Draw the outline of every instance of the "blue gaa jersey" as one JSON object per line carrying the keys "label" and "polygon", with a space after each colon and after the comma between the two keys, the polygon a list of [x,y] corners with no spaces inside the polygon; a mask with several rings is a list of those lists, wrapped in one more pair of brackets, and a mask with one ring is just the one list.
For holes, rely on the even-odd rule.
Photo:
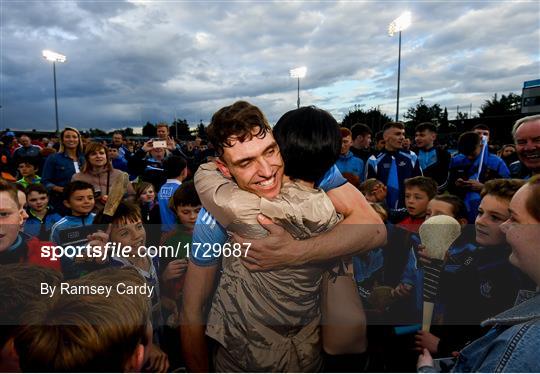
{"label": "blue gaa jersey", "polygon": [[162,225],[161,226],[161,232],[168,232],[174,230],[177,222],[177,218],[175,213],[169,208],[169,201],[181,184],[181,182],[175,179],[168,179],[166,183],[162,186],[158,194],[158,200],[160,208],[160,213]]}
{"label": "blue gaa jersey", "polygon": [[366,179],[372,178],[376,178],[387,186],[387,195],[386,202],[390,210],[393,211],[404,208],[404,183],[405,179],[422,175],[422,171],[417,160],[417,155],[413,152],[410,153],[401,151],[391,152],[384,150],[376,156],[372,156],[368,159],[367,166],[367,175]]}
{"label": "blue gaa jersey", "polygon": [[[220,258],[213,255],[213,251],[207,251],[201,250],[204,243],[209,243],[213,244],[218,243],[224,245],[228,240],[228,235],[224,227],[220,225],[210,213],[203,207],[199,212],[194,228],[192,240],[192,245],[190,249],[190,261],[196,265],[201,266],[211,266],[219,263]],[[339,187],[347,183],[347,181],[341,174],[336,165],[335,165],[327,171],[323,177],[317,184],[321,188],[326,191]]]}

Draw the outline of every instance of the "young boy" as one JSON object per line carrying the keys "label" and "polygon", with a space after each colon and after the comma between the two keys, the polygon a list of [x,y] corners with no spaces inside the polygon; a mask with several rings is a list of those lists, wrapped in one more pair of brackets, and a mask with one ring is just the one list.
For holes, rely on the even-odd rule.
{"label": "young boy", "polygon": [[399,226],[411,232],[418,232],[418,229],[425,219],[427,207],[429,202],[437,193],[437,185],[435,181],[428,177],[418,176],[405,180],[405,204],[408,216],[398,223]]}
{"label": "young boy", "polygon": [[34,236],[42,240],[48,240],[50,236],[50,232],[53,225],[63,217],[55,212],[49,205],[49,201],[48,192],[44,186],[40,184],[32,184],[26,189],[27,213],[29,217],[24,224],[23,232],[31,236]]}
{"label": "young boy", "polygon": [[168,180],[166,182],[161,188],[158,194],[158,200],[160,207],[161,223],[162,221],[161,229],[162,233],[169,233],[174,230],[176,222],[176,214],[169,207],[169,201],[176,191],[180,186],[187,176],[187,165],[186,160],[179,156],[172,155],[163,162],[163,167]]}
{"label": "young boy", "polygon": [[[202,207],[201,202],[195,188],[193,181],[189,181],[182,184],[175,192],[169,203],[169,209],[175,212],[178,218],[178,224],[174,235],[166,241],[166,245],[170,245],[176,248],[180,242],[182,247],[186,244],[191,245],[192,239],[193,229],[199,212]],[[183,250],[178,258],[162,258],[161,266],[164,270],[162,274],[162,280],[166,283],[170,296],[177,301],[183,284],[183,276],[187,268],[187,259],[185,259],[186,252]]]}
{"label": "young boy", "polygon": [[[80,181],[75,181],[69,183],[64,189],[64,205],[71,210],[71,214],[64,217],[54,224],[51,229],[50,237],[50,241],[65,247],[69,245],[74,246],[85,245],[88,241],[86,237],[96,230],[92,225],[95,215],[92,211],[95,205],[94,194],[94,189],[92,185],[86,182]],[[73,257],[63,256],[60,260],[65,279],[78,278],[87,271],[86,264],[78,263]]]}
{"label": "young boy", "polygon": [[120,151],[119,153],[120,146],[115,144],[111,144],[108,148],[109,154],[109,159],[111,160],[113,168],[126,172],[128,172],[128,167],[127,162],[124,158],[120,156]]}
{"label": "young boy", "polygon": [[24,157],[17,160],[17,168],[19,173],[22,178],[17,181],[17,183],[22,185],[25,188],[32,184],[41,184],[41,177],[37,175],[39,164],[37,159],[32,157]]}
{"label": "young boy", "polygon": [[[72,244],[71,239],[74,235],[66,235],[68,229],[71,233],[78,228],[84,227],[92,225],[95,215],[92,211],[95,205],[94,194],[94,189],[92,185],[86,182],[80,181],[75,181],[69,183],[64,189],[64,205],[71,210],[71,214],[61,219],[52,226],[51,231],[50,240],[61,245],[68,244]],[[76,241],[85,239],[86,235],[83,237],[76,237]]]}
{"label": "young boy", "polygon": [[[146,247],[146,232],[142,220],[140,209],[138,205],[128,202],[121,202],[112,217],[112,220],[105,230],[108,234],[101,232],[90,236],[90,245],[97,245],[104,246],[109,241],[124,248],[131,247],[132,250],[128,257],[121,257],[114,255],[107,259],[107,264],[116,267],[126,267],[135,269],[145,280],[148,287],[153,289],[152,294],[148,295],[151,302],[151,318],[153,329],[154,342],[159,342],[161,328],[163,325],[163,318],[161,308],[161,297],[160,284],[158,276],[159,266],[159,256],[150,256],[150,248]],[[98,212],[94,221],[95,225],[105,224],[108,222],[102,212]],[[163,355],[163,353],[154,343],[150,349],[157,355]]]}
{"label": "young boy", "polygon": [[[15,347],[20,359],[20,368],[24,372],[141,372],[151,341],[148,298],[140,293],[130,294],[118,292],[117,286],[122,283],[127,287],[140,287],[145,281],[134,269],[106,269],[97,271],[70,283],[70,287],[111,287],[111,297],[101,294],[61,294],[58,290],[48,303],[43,302],[31,309],[27,310],[24,316],[25,326],[15,339]],[[152,372],[165,371],[167,367],[159,367]]]}
{"label": "young boy", "polygon": [[49,245],[52,243],[45,243],[22,232],[21,230],[24,220],[29,217],[23,207],[26,202],[26,198],[21,199],[20,193],[15,186],[5,181],[0,179],[0,264],[25,263],[30,263],[54,269],[59,271],[59,266],[57,261],[52,261],[47,257],[41,257],[41,249],[42,245]]}
{"label": "young boy", "polygon": [[[420,238],[416,235],[412,235],[413,246],[409,253],[409,257],[407,265],[403,274],[401,283],[396,287],[395,292],[396,296],[403,297],[408,296],[414,287],[416,290],[416,310],[421,310],[423,303],[423,271],[419,259],[424,253],[425,247],[421,245]],[[456,196],[452,195],[438,195],[429,201],[426,210],[425,219],[439,215],[446,215],[455,218],[461,225],[465,229],[467,222],[467,212],[463,201]],[[457,254],[472,247],[468,239],[470,239],[464,232],[449,249],[449,255]],[[452,267],[451,263],[445,265]],[[416,245],[417,251],[413,250]]]}

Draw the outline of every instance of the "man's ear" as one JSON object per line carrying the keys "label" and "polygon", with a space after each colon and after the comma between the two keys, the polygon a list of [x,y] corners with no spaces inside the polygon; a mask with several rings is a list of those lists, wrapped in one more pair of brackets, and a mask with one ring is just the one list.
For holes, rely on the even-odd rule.
{"label": "man's ear", "polygon": [[232,178],[232,176],[229,169],[225,163],[219,158],[219,157],[215,159],[215,162],[218,168],[223,175],[228,178]]}
{"label": "man's ear", "polygon": [[143,345],[142,344],[138,344],[133,353],[128,359],[126,363],[125,362],[124,372],[141,372],[142,367],[144,363],[144,358],[145,350]]}
{"label": "man's ear", "polygon": [[462,228],[466,226],[468,224],[468,220],[465,218],[461,218],[458,220],[459,224],[463,227]]}
{"label": "man's ear", "polygon": [[70,209],[71,209],[71,207],[68,200],[63,200],[63,202],[64,206]]}

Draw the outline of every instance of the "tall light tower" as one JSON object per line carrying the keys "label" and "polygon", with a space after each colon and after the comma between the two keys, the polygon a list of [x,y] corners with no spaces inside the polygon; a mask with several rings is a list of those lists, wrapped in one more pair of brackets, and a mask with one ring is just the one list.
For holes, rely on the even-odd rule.
{"label": "tall light tower", "polygon": [[300,89],[300,78],[304,78],[306,75],[307,69],[304,65],[303,67],[300,67],[293,69],[290,70],[290,77],[295,78],[297,78],[298,85],[297,96],[297,108],[301,107],[300,106],[300,93],[299,95]]}
{"label": "tall light tower", "polygon": [[57,103],[57,97],[56,78],[56,74],[55,65],[57,61],[62,63],[66,61],[66,56],[49,50],[42,50],[42,56],[47,60],[53,62],[53,75],[54,85],[55,107],[56,130],[57,136],[59,133],[58,108]]}
{"label": "tall light tower", "polygon": [[398,64],[398,68],[397,91],[396,116],[396,123],[399,118],[399,106],[400,84],[400,73],[401,51],[401,37],[402,31],[409,27],[411,23],[411,12],[404,12],[397,18],[390,23],[388,28],[388,32],[389,36],[393,36],[397,32],[399,32],[399,41]]}

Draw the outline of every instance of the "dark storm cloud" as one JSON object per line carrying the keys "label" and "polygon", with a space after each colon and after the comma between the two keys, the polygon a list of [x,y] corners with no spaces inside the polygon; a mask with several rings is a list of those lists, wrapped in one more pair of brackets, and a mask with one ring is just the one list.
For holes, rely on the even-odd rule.
{"label": "dark storm cloud", "polygon": [[518,93],[523,80],[538,78],[539,50],[539,13],[535,2],[432,2],[212,2],[125,2],[116,1],[34,2],[2,2],[1,95],[0,128],[51,128],[53,121],[52,66],[40,57],[42,49],[48,48],[66,54],[68,62],[57,65],[60,119],[62,123],[77,124],[80,128],[138,126],[147,121],[172,121],[174,114],[191,122],[207,121],[215,110],[238,99],[247,99],[260,106],[272,122],[296,104],[296,81],[288,77],[289,68],[306,65],[309,73],[302,81],[302,104],[316,104],[341,117],[354,104],[393,109],[396,83],[397,37],[386,36],[387,24],[404,10],[413,12],[413,25],[403,34],[402,79],[403,111],[422,96],[433,102],[440,98],[451,104],[464,100],[480,103],[494,93],[512,90]]}

